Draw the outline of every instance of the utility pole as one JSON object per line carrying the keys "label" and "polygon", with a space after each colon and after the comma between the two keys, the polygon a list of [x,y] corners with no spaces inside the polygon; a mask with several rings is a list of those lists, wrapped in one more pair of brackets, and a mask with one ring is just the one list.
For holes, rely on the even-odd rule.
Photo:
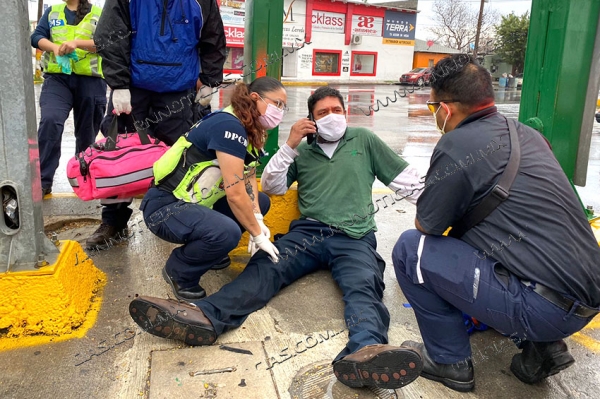
{"label": "utility pole", "polygon": [[480,34],[482,22],[483,17],[484,5],[485,0],[481,0],[480,8],[477,27],[475,42],[473,53],[474,58],[477,59],[478,50]]}
{"label": "utility pole", "polygon": [[38,0],[38,7],[37,20],[38,22],[41,18],[43,14],[43,1],[45,0]]}

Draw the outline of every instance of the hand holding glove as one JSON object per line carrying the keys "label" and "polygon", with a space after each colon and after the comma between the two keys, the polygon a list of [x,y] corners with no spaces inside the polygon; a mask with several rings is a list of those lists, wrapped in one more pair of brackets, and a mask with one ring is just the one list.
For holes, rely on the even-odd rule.
{"label": "hand holding glove", "polygon": [[270,255],[270,260],[277,264],[279,260],[278,258],[279,252],[277,248],[269,240],[263,232],[257,236],[250,236],[249,248],[249,252],[253,255],[260,249],[266,252]]}
{"label": "hand holding glove", "polygon": [[213,89],[211,87],[207,86],[202,86],[198,91],[195,100],[195,102],[200,103],[200,105],[205,106],[209,105],[211,101]]}
{"label": "hand holding glove", "polygon": [[113,89],[112,98],[113,105],[114,111],[112,112],[118,116],[122,113],[128,114],[131,113],[132,109],[131,104],[131,97],[129,89],[118,89],[114,90]]}

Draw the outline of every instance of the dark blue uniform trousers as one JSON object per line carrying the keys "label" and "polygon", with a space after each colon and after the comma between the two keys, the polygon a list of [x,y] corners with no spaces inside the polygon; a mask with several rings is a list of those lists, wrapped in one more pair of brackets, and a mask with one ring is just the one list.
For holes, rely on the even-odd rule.
{"label": "dark blue uniform trousers", "polygon": [[550,342],[564,338],[583,328],[592,318],[584,319],[560,308],[534,292],[531,286],[527,285],[497,262],[463,241],[450,237],[426,235],[416,230],[408,230],[401,235],[393,250],[392,257],[397,279],[404,294],[414,310],[426,349],[434,361],[444,364],[453,364],[470,359],[471,353],[468,334],[464,324],[462,311],[502,333],[511,337],[517,344],[524,339],[536,342]]}
{"label": "dark blue uniform trousers", "polygon": [[[183,245],[173,250],[166,263],[166,268],[170,276],[172,276],[181,288],[189,288],[197,285],[202,275],[232,250],[237,247],[244,229],[236,219],[227,202],[226,196],[215,203],[212,209],[196,204],[188,203],[177,199],[170,193],[152,187],[144,198],[140,207],[143,212],[145,222],[150,231],[162,239],[169,242]],[[261,212],[264,216],[270,208],[270,199],[266,194],[259,192],[259,204]]]}
{"label": "dark blue uniform trousers", "polygon": [[376,239],[373,231],[360,239],[353,239],[338,230],[332,230],[326,225],[319,222],[306,220],[297,220],[292,222],[288,233],[274,243],[280,252],[281,258],[278,263],[273,263],[264,251],[257,252],[251,259],[242,273],[231,282],[222,287],[218,292],[202,300],[195,302],[210,320],[218,334],[241,325],[250,313],[262,308],[282,289],[305,275],[321,269],[330,269],[333,278],[341,289],[345,306],[344,314],[349,332],[349,341],[346,347],[334,360],[337,360],[367,345],[374,344],[384,344],[388,342],[387,332],[390,320],[389,313],[382,301],[384,286],[383,277],[385,262],[376,252]]}
{"label": "dark blue uniform trousers", "polygon": [[102,78],[70,74],[45,74],[40,97],[40,103],[41,117],[38,132],[38,140],[40,159],[41,181],[43,188],[48,188],[52,186],[54,175],[59,163],[61,152],[61,142],[65,122],[73,108],[74,120],[74,132],[76,140],[75,152],[78,153],[86,149],[94,142],[106,109],[106,83]]}
{"label": "dark blue uniform trousers", "polygon": [[[176,92],[160,93],[134,87],[130,88],[132,112],[130,117],[133,123],[129,122],[125,125],[128,129],[133,128],[136,132],[138,127],[146,128],[148,134],[159,139],[169,146],[173,145],[182,135],[188,132],[193,123],[195,93],[192,89]],[[102,215],[102,222],[120,229],[125,228],[133,211],[128,207],[132,200],[125,200],[119,202],[103,204]]]}

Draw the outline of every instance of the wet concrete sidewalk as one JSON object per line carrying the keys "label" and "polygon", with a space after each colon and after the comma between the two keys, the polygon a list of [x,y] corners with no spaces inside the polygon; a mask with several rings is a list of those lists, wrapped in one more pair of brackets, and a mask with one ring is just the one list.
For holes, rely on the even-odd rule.
{"label": "wet concrete sidewalk", "polygon": [[[329,369],[330,361],[344,346],[347,339],[341,292],[327,272],[319,272],[301,279],[273,298],[267,306],[251,315],[241,328],[222,335],[213,346],[192,348],[144,333],[131,319],[128,312],[128,304],[137,294],[164,297],[172,293],[160,273],[173,245],[161,240],[145,229],[135,200],[129,239],[105,251],[90,253],[95,265],[108,275],[108,283],[104,289],[102,306],[97,322],[84,338],[8,351],[0,352],[0,398],[214,398],[394,398],[432,398],[597,398],[600,387],[600,320],[596,321],[579,334],[567,340],[577,363],[571,368],[535,386],[524,385],[509,372],[510,359],[518,351],[508,339],[493,331],[474,333],[472,341],[477,386],[471,394],[461,394],[421,378],[397,392],[375,392],[351,390],[336,381]],[[357,108],[366,109],[373,100],[392,96],[399,86],[345,87],[339,89],[349,97],[349,124],[365,126],[373,130],[398,153],[425,172],[433,147],[439,138],[424,103],[428,96],[427,89],[383,108],[372,116],[364,116]],[[406,339],[421,340],[412,308],[408,307],[395,279],[390,253],[400,233],[414,227],[415,207],[404,201],[391,203],[374,215],[378,226],[378,251],[386,261],[384,302],[392,315],[388,340],[396,346]],[[61,223],[67,220],[86,218],[97,222],[58,232],[59,239],[73,239],[83,243],[98,223],[99,211],[95,202],[85,204],[64,196],[57,196],[44,204],[47,223]],[[580,192],[585,202],[600,210],[600,125],[595,123],[589,176],[590,186]],[[313,87],[288,88],[290,110],[281,129],[280,143],[284,142],[292,122],[306,114],[306,99]],[[202,286],[211,294],[240,274],[246,259],[240,256],[228,269],[208,272],[202,279]],[[498,107],[509,116],[517,116],[519,92],[514,92]],[[67,157],[74,150],[67,130],[63,142],[63,158],[59,171],[63,172]],[[62,172],[56,178],[55,192],[71,192]],[[374,199],[382,199],[386,192],[381,183],[376,183]],[[200,371],[235,368],[215,374],[189,375]],[[301,378],[295,379],[300,370],[306,373]],[[219,99],[214,98],[213,107],[217,108]]]}

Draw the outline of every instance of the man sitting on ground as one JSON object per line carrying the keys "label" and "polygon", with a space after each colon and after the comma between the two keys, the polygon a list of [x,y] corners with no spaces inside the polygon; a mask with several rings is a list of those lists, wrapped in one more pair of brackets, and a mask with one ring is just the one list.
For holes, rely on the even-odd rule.
{"label": "man sitting on ground", "polygon": [[[338,90],[322,86],[308,100],[309,111],[316,123],[305,117],[293,125],[288,140],[268,163],[262,176],[262,189],[268,194],[284,194],[294,181],[298,181],[298,195],[301,218],[292,222],[288,233],[274,243],[282,257],[273,262],[264,251],[257,251],[239,276],[216,293],[190,305],[173,300],[139,297],[130,304],[130,315],[146,331],[157,336],[181,340],[190,345],[205,345],[214,342],[217,336],[242,324],[250,313],[262,308],[282,289],[307,274],[323,269],[331,270],[333,278],[342,290],[349,337],[347,345],[334,360],[333,367],[336,376],[342,383],[352,387],[370,386],[393,389],[406,385],[418,377],[421,367],[420,353],[411,349],[388,345],[389,313],[382,301],[384,286],[383,276],[385,263],[376,251],[375,225],[371,190],[376,177],[399,194],[412,195],[409,200],[414,203],[422,186],[418,173],[397,155],[372,132],[366,129],[346,127],[344,100]],[[305,136],[317,133],[317,138],[312,144],[300,142]],[[361,322],[350,323],[360,314]]]}

